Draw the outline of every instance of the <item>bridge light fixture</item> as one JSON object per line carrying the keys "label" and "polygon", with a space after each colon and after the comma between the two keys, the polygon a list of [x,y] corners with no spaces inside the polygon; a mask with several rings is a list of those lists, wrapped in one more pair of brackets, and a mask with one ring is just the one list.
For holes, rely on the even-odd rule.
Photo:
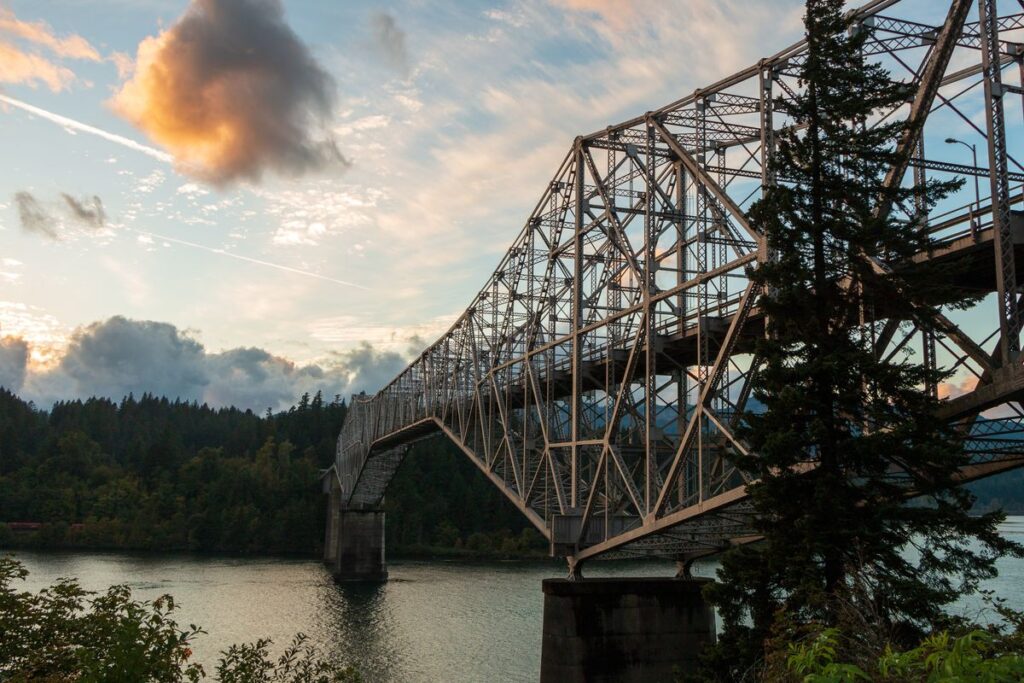
{"label": "bridge light fixture", "polygon": [[[955,138],[949,137],[945,139],[945,144],[960,144],[970,149],[972,154],[974,168],[977,169],[978,167],[976,146]],[[980,214],[980,190],[978,177],[975,171],[974,177],[975,197],[975,206]],[[971,221],[973,230],[975,217],[972,211]]]}

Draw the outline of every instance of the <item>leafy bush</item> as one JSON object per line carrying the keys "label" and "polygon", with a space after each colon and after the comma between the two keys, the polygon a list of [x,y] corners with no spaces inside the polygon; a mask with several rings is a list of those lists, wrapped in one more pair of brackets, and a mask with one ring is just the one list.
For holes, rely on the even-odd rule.
{"label": "leafy bush", "polygon": [[988,683],[1017,682],[1024,680],[1024,654],[1018,651],[1008,651],[1001,636],[990,631],[976,629],[958,637],[942,632],[929,636],[916,648],[903,652],[895,652],[889,647],[878,660],[874,671],[868,672],[855,665],[836,661],[836,656],[840,634],[836,629],[826,629],[809,643],[791,644],[787,665],[792,678],[807,683],[853,683],[857,681],[949,683],[984,682]]}
{"label": "leafy bush", "polygon": [[[202,666],[192,661],[191,641],[204,631],[195,625],[180,630],[173,616],[176,608],[173,598],[167,594],[150,603],[133,600],[128,586],[112,586],[104,594],[83,590],[75,579],[63,579],[36,594],[15,591],[13,584],[29,575],[21,563],[9,557],[0,557],[0,680],[15,683],[38,681],[49,683],[158,683],[199,682],[206,676]],[[252,644],[236,645],[224,652],[216,671],[216,680],[228,683],[358,683],[360,677],[354,669],[324,660],[301,633],[275,663],[268,656],[269,640],[259,640]]]}
{"label": "leafy bush", "polygon": [[321,658],[316,648],[308,644],[305,634],[298,634],[284,653],[275,664],[269,657],[268,649],[272,642],[268,639],[261,639],[252,644],[233,645],[223,653],[217,667],[217,680],[223,683],[250,683],[254,681],[264,683],[359,683],[360,677],[356,671],[349,667],[340,667]]}

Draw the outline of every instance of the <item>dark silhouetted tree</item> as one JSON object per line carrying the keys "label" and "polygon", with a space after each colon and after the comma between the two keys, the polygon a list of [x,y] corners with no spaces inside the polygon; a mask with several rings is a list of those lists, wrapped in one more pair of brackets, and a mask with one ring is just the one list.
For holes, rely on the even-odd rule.
{"label": "dark silhouetted tree", "polygon": [[[724,633],[708,662],[714,678],[737,681],[754,669],[765,654],[766,641],[785,627],[834,626],[853,610],[907,643],[945,620],[944,606],[995,573],[995,558],[1021,549],[997,535],[998,514],[971,516],[973,496],[956,485],[955,474],[967,461],[961,435],[935,415],[940,403],[930,388],[946,377],[943,371],[928,368],[910,354],[876,354],[873,335],[887,319],[927,329],[941,305],[954,308],[968,304],[967,294],[951,289],[940,271],[902,277],[899,265],[930,245],[923,213],[959,185],[956,181],[889,187],[883,181],[902,153],[897,143],[909,130],[900,117],[885,116],[906,104],[908,91],[861,51],[868,33],[852,25],[841,0],[809,0],[806,9],[807,54],[800,68],[801,89],[795,98],[778,100],[775,108],[788,116],[788,126],[778,134],[771,169],[778,180],[749,211],[752,224],[766,237],[772,258],[754,271],[753,280],[762,288],[758,306],[767,320],[767,334],[756,350],[763,363],[754,380],[754,393],[764,411],[749,415],[742,431],[754,454],[737,462],[754,483],[749,488],[763,541],[725,553],[718,583],[708,590],[723,619]],[[874,268],[871,261],[892,265],[894,270]],[[900,213],[889,207],[920,207]]]}

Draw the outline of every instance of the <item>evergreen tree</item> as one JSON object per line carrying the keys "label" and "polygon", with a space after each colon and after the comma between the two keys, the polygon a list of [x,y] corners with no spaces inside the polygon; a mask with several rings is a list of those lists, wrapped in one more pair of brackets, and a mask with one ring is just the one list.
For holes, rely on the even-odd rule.
{"label": "evergreen tree", "polygon": [[[761,365],[752,389],[765,410],[749,416],[742,430],[753,454],[737,464],[755,483],[749,489],[763,542],[729,551],[708,597],[719,607],[725,630],[708,663],[717,678],[736,681],[750,674],[765,655],[766,641],[785,627],[841,624],[852,615],[895,640],[909,640],[944,621],[943,607],[995,573],[994,560],[1002,554],[1022,550],[996,533],[1001,514],[969,515],[974,498],[955,484],[955,473],[966,461],[961,434],[936,417],[938,399],[932,390],[947,374],[924,366],[910,354],[877,354],[871,333],[891,318],[926,329],[941,305],[961,308],[969,303],[964,293],[952,290],[938,271],[902,277],[899,265],[929,245],[922,215],[960,183],[931,181],[920,187],[886,187],[884,179],[902,151],[896,145],[911,124],[883,116],[905,104],[908,92],[879,65],[864,58],[862,48],[868,32],[854,30],[840,0],[808,0],[805,17],[808,44],[798,96],[774,105],[788,117],[788,126],[778,134],[771,169],[778,180],[749,211],[752,224],[765,235],[772,258],[754,271],[751,278],[761,289],[758,305],[767,320],[767,333],[756,349]],[[899,217],[887,207],[920,207]],[[893,268],[874,268],[871,260]]]}

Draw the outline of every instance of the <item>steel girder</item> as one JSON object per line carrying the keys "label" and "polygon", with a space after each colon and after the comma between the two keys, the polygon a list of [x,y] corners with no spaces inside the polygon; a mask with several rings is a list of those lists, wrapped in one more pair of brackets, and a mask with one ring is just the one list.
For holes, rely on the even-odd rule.
{"label": "steel girder", "polygon": [[[746,270],[769,256],[761,236],[748,223],[744,209],[775,181],[767,167],[775,132],[788,123],[772,104],[800,91],[795,73],[805,47],[800,43],[661,109],[576,139],[497,269],[452,327],[375,396],[355,396],[340,437],[334,471],[348,507],[376,507],[411,442],[443,433],[520,509],[571,565],[596,556],[658,555],[687,560],[752,538],[745,482],[730,461],[748,449],[736,435],[757,366],[753,343],[765,329]],[[922,182],[929,174],[982,174],[990,179],[991,198],[966,202],[961,192],[928,222],[936,245],[908,263],[874,265],[892,271],[937,258],[963,262],[962,287],[989,294],[973,310],[921,324],[879,316],[864,321],[881,357],[918,354],[922,361],[957,369],[965,379],[957,387],[932,387],[949,395],[942,410],[968,434],[973,464],[961,474],[965,482],[1024,464],[1024,371],[1019,354],[1020,316],[1016,251],[1024,252],[1024,222],[1019,211],[1024,168],[1008,149],[1024,135],[1019,116],[1008,122],[1002,100],[1019,91],[1010,66],[1021,63],[1024,13],[998,13],[995,0],[980,0],[978,21],[967,21],[973,2],[930,3],[933,16],[898,19],[899,0],[877,0],[854,12],[859,29],[871,32],[866,50],[914,91],[906,105],[886,115],[918,122],[899,144],[906,161],[888,174],[890,183]],[[966,166],[940,157],[951,148],[929,134],[925,121],[939,118],[964,124],[988,149],[988,167]],[[909,217],[921,207],[895,206],[882,209]],[[987,114],[984,129],[971,116],[982,107]]]}

